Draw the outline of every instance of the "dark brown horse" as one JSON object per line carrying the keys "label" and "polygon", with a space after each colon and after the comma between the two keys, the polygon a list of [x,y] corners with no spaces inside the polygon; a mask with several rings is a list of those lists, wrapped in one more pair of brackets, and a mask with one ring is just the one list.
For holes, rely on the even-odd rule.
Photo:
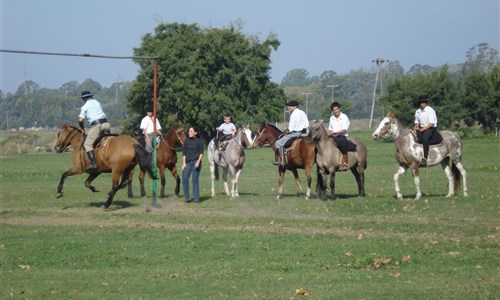
{"label": "dark brown horse", "polygon": [[72,160],[73,166],[63,173],[58,186],[57,195],[58,198],[63,196],[63,187],[66,177],[81,174],[85,172],[90,174],[85,182],[85,186],[95,193],[99,191],[91,184],[94,179],[102,173],[112,173],[112,188],[108,195],[107,201],[103,204],[103,208],[108,208],[111,204],[116,193],[120,189],[126,186],[130,179],[133,168],[139,163],[140,167],[152,174],[152,161],[151,156],[136,140],[129,136],[121,135],[117,136],[115,135],[103,137],[94,149],[96,161],[98,166],[98,171],[86,171],[89,162],[88,158],[82,145],[84,140],[85,134],[80,129],[70,125],[65,125],[58,133],[57,141],[54,148],[56,152],[61,153],[71,146],[73,153]]}
{"label": "dark brown horse", "polygon": [[[326,197],[326,184],[327,176],[330,175],[330,187],[332,200],[335,200],[336,196],[335,191],[335,175],[338,170],[339,172],[342,161],[342,155],[338,147],[332,138],[328,136],[322,121],[316,121],[311,124],[310,129],[309,136],[313,141],[317,143],[317,148],[316,161],[318,169],[318,197],[323,201]],[[349,168],[354,176],[358,186],[358,197],[365,197],[364,178],[364,172],[367,166],[367,148],[364,143],[355,139],[350,140],[357,145],[356,151],[348,153]]]}
{"label": "dark brown horse", "polygon": [[[284,168],[280,166],[278,167],[279,173],[279,186],[277,198],[280,199],[283,197],[283,184],[286,169],[291,170],[294,176],[297,187],[297,194],[304,195],[297,169],[304,169],[307,179],[307,186],[306,199],[309,199],[311,192],[311,169],[315,162],[315,145],[307,142],[305,139],[298,139],[293,142],[292,147],[288,147],[286,155],[287,157],[287,163]],[[267,143],[271,145],[276,161],[278,160],[276,152],[275,142],[282,133],[282,131],[273,125],[265,123],[261,125],[257,134],[251,146],[252,147],[259,147]]]}
{"label": "dark brown horse", "polygon": [[[388,136],[391,136],[396,147],[396,159],[400,165],[394,176],[395,191],[397,199],[403,199],[403,195],[401,194],[398,179],[408,168],[412,169],[412,173],[416,189],[416,193],[415,200],[421,199],[421,195],[419,173],[419,162],[423,154],[423,150],[422,145],[417,142],[415,131],[404,127],[400,121],[395,117],[394,113],[389,112],[371,136],[376,140],[382,139]],[[463,180],[463,191],[464,197],[468,196],[466,180],[466,171],[461,162],[462,148],[462,143],[457,133],[449,131],[439,131],[443,139],[442,143],[438,145],[430,145],[429,154],[428,166],[441,165],[448,179],[448,193],[446,197],[454,196],[455,190],[460,184],[461,176]],[[450,159],[451,161],[451,170],[450,167]]]}
{"label": "dark brown horse", "polygon": [[[161,181],[161,188],[160,197],[165,198],[165,187],[166,183],[165,176],[165,169],[167,168],[171,173],[176,183],[175,190],[175,194],[178,198],[180,189],[180,178],[176,168],[176,164],[178,160],[177,151],[177,147],[182,146],[186,138],[186,134],[181,122],[177,122],[163,135],[156,150],[156,160]],[[144,187],[145,173],[141,168],[139,175],[140,188],[141,192],[141,197],[146,197],[146,192]],[[133,197],[132,184],[132,179],[128,184],[128,195],[131,199]]]}

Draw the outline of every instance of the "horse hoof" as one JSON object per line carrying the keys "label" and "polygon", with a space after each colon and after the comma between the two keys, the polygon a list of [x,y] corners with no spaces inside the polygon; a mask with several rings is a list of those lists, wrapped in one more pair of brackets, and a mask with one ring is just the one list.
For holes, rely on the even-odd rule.
{"label": "horse hoof", "polygon": [[103,205],[100,207],[105,210],[109,208],[109,206]]}
{"label": "horse hoof", "polygon": [[63,196],[63,195],[62,191],[61,193],[57,193],[56,196],[56,198],[59,198]]}

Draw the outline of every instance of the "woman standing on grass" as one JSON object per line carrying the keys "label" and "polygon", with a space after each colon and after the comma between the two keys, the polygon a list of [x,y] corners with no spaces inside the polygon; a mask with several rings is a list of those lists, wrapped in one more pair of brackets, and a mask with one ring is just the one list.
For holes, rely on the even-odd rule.
{"label": "woman standing on grass", "polygon": [[188,131],[188,137],[185,141],[183,146],[182,167],[183,172],[182,177],[182,182],[184,194],[184,199],[187,204],[191,201],[189,187],[189,177],[193,174],[192,180],[193,190],[193,199],[196,203],[200,202],[199,191],[199,176],[201,171],[202,163],[202,159],[204,147],[201,139],[197,136],[198,132],[195,126],[191,126]]}

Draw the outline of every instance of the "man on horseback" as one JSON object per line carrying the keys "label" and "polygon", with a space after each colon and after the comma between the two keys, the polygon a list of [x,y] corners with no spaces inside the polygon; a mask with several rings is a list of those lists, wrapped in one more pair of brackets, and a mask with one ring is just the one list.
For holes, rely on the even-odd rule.
{"label": "man on horseback", "polygon": [[99,101],[93,98],[93,94],[89,91],[83,91],[81,94],[81,98],[84,104],[81,108],[78,118],[78,122],[81,129],[85,132],[84,121],[86,118],[91,127],[86,131],[87,136],[84,142],[84,147],[90,162],[90,166],[86,169],[94,171],[97,170],[97,165],[95,160],[93,144],[94,142],[102,132],[110,132],[110,124],[108,121]]}
{"label": "man on horseback", "polygon": [[332,115],[330,118],[328,130],[328,136],[333,138],[343,156],[343,160],[340,167],[340,170],[345,171],[349,169],[348,162],[348,151],[356,151],[356,145],[347,139],[350,122],[348,116],[341,111],[341,105],[337,102],[333,102],[331,105],[331,109]]}
{"label": "man on horseback", "polygon": [[428,155],[429,149],[429,145],[439,143],[441,139],[440,135],[437,132],[437,116],[435,110],[428,105],[428,99],[424,96],[420,96],[418,100],[419,104],[419,108],[415,113],[414,128],[416,132],[418,140],[423,146],[423,150],[424,154],[422,159],[420,161],[419,166],[427,166]]}
{"label": "man on horseback", "polygon": [[[151,105],[147,105],[145,108],[147,115],[142,119],[140,124],[140,128],[143,132],[145,140],[145,149],[151,153],[153,149],[152,146],[152,139],[162,135],[161,131],[161,126],[157,118],[153,118],[153,108]],[[156,121],[156,132],[154,132],[154,121]],[[156,145],[157,147],[159,143],[157,141]]]}
{"label": "man on horseback", "polygon": [[307,128],[309,127],[309,123],[308,118],[305,112],[298,108],[299,105],[297,101],[293,100],[286,104],[290,113],[290,119],[288,127],[288,132],[278,139],[275,143],[276,148],[276,152],[279,158],[279,161],[274,163],[276,165],[285,166],[284,151],[284,147],[287,142],[292,138],[305,137],[307,134]]}

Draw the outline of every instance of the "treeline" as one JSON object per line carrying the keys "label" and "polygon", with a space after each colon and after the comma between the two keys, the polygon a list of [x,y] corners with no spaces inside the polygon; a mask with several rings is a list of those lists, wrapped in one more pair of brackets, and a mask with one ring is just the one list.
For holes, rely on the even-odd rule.
{"label": "treeline", "polygon": [[[170,23],[158,25],[152,33],[143,36],[141,46],[133,50],[136,56],[158,56],[158,117],[165,129],[178,120],[187,125],[197,125],[205,141],[212,137],[224,114],[231,114],[235,123],[250,123],[255,129],[260,122],[282,122],[288,118],[285,108],[286,100],[299,100],[302,109],[307,110],[310,119],[328,119],[330,115],[329,106],[333,100],[343,103],[343,110],[353,119],[369,118],[375,85],[375,71],[355,70],[341,76],[330,69],[318,76],[309,76],[306,69],[294,69],[288,72],[280,84],[270,81],[271,52],[278,50],[280,42],[273,33],[263,40],[243,34],[241,24],[234,24],[227,28],[202,28],[195,24]],[[458,123],[461,129],[479,122],[485,133],[495,130],[499,113],[500,69],[497,50],[491,48],[486,44],[480,44],[471,48],[466,54],[467,60],[461,65],[431,67],[427,65],[414,65],[407,73],[397,60],[382,65],[381,73],[382,91],[377,85],[374,117],[379,118],[389,110],[395,111],[403,121],[410,123],[415,109],[414,101],[420,95],[426,95],[439,115],[441,128],[455,128]],[[146,104],[150,104],[153,98],[153,67],[150,61],[138,60],[139,73],[133,82],[118,82],[109,87],[102,87],[98,82],[88,79],[81,83],[71,81],[56,89],[46,89],[31,81],[24,82],[14,94],[0,94],[1,113],[0,129],[26,127],[56,127],[66,123],[75,123],[82,102],[79,97],[82,90],[90,90],[101,102],[113,126],[122,128],[124,133],[132,133],[138,128]]]}

